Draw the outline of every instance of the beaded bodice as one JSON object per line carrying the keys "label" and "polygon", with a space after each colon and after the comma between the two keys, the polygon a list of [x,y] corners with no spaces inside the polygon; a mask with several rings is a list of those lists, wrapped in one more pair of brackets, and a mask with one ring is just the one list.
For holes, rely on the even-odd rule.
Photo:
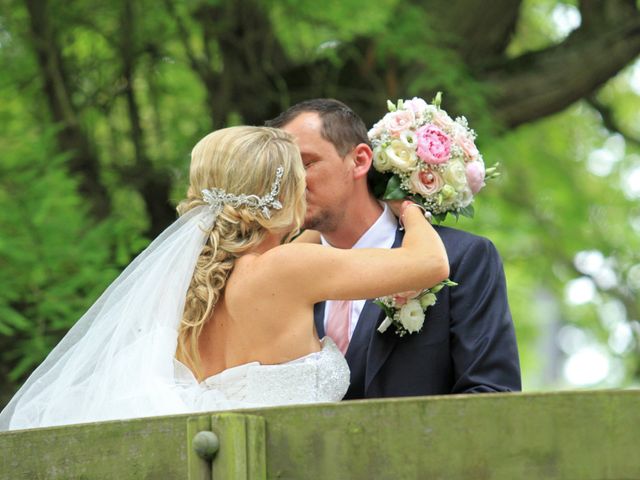
{"label": "beaded bodice", "polygon": [[350,373],[345,359],[330,337],[324,337],[321,350],[286,363],[274,365],[263,365],[257,361],[230,368],[210,377],[199,383],[188,368],[176,360],[175,364],[176,380],[180,395],[192,411],[209,411],[242,408],[255,408],[269,406],[338,401],[342,399],[349,385]]}

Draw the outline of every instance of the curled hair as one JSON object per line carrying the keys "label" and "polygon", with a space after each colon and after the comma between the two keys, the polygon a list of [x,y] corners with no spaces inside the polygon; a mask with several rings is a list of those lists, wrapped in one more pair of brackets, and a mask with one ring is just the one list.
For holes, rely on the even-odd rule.
{"label": "curled hair", "polygon": [[177,207],[180,216],[196,207],[205,205],[201,191],[206,188],[218,188],[233,194],[252,194],[263,196],[270,192],[279,166],[283,167],[284,173],[281,183],[279,199],[283,206],[282,210],[271,210],[271,218],[265,218],[259,210],[246,206],[236,207],[225,205],[207,235],[207,241],[201,252],[187,293],[184,311],[179,329],[176,358],[187,365],[200,377],[201,363],[198,345],[198,340],[204,326],[211,316],[215,305],[223,294],[227,279],[233,268],[237,258],[262,242],[269,232],[285,233],[287,241],[298,232],[303,222],[306,205],[304,198],[304,171],[298,148],[289,134],[275,128],[242,126],[219,130],[206,136],[196,144],[191,154],[190,183],[186,197]]}

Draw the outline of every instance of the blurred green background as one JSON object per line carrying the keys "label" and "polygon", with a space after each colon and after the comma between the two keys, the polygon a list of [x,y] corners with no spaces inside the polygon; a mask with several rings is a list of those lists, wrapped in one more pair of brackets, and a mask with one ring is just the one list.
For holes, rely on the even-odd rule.
{"label": "blurred green background", "polygon": [[447,223],[492,238],[504,259],[526,390],[635,386],[640,385],[640,4],[637,0],[577,1],[525,0],[324,0],[161,0],[0,0],[0,405],[4,404],[25,378],[138,251],[175,218],[174,206],[186,189],[190,148],[212,129],[240,123],[259,124],[301,99],[324,96],[339,98],[355,108],[370,126],[386,112],[386,100],[419,96],[430,100],[439,89],[444,92],[443,107],[453,114],[465,114],[479,135],[478,143],[488,166],[499,161],[503,175],[484,190],[476,201],[476,219]]}

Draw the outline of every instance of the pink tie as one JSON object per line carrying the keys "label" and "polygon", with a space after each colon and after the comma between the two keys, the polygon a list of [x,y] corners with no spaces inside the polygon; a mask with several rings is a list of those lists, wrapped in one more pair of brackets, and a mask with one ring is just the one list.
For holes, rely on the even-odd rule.
{"label": "pink tie", "polygon": [[326,334],[331,338],[332,338],[342,353],[345,354],[349,343],[350,318],[351,314],[351,300],[337,300],[332,302],[328,317]]}

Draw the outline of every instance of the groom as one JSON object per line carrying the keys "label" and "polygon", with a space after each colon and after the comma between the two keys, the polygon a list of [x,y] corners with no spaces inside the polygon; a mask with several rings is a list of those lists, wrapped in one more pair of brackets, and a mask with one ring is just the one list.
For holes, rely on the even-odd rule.
{"label": "groom", "polygon": [[[519,391],[521,387],[519,360],[513,324],[508,304],[502,262],[493,244],[487,239],[447,227],[435,227],[447,250],[450,266],[450,277],[458,286],[441,290],[437,295],[437,303],[427,309],[424,326],[420,332],[399,337],[390,327],[384,334],[376,330],[386,315],[370,300],[353,301],[345,306],[344,302],[330,301],[315,305],[315,323],[319,336],[345,337],[348,343],[345,355],[351,370],[351,384],[344,399],[487,392]],[[291,132],[299,145],[306,172],[307,183],[305,228],[318,230],[322,235],[322,242],[337,248],[393,248],[401,244],[403,234],[393,213],[373,197],[366,177],[372,164],[372,152],[364,123],[349,107],[334,99],[315,99],[298,103],[266,124]]]}

